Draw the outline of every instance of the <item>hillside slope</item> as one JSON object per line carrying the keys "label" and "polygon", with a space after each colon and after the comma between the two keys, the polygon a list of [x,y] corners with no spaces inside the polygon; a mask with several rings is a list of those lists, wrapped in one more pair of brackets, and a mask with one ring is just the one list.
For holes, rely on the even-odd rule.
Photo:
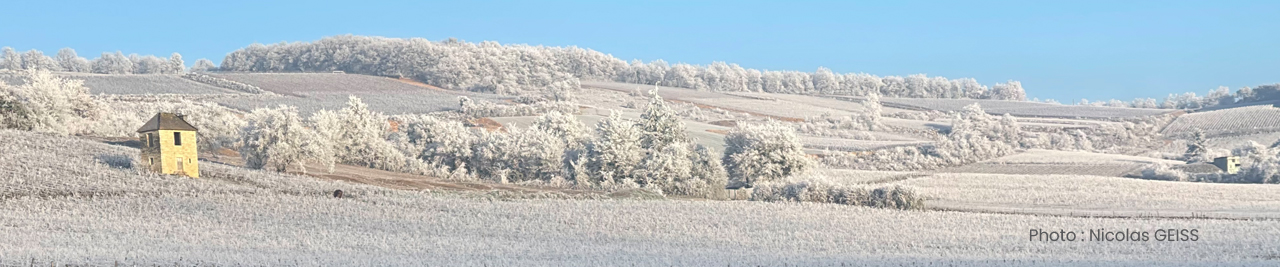
{"label": "hillside slope", "polygon": [[[131,149],[84,140],[4,130],[0,136],[0,184],[0,239],[0,264],[171,265],[339,265],[594,266],[624,263],[630,266],[881,265],[927,262],[943,265],[1052,265],[1121,266],[1129,265],[1250,266],[1280,254],[1280,226],[1266,221],[1137,220],[883,210],[839,205],[791,204],[730,201],[534,200],[493,201],[493,197],[394,190],[203,163],[203,179],[151,175],[95,162],[126,162]],[[1204,238],[1197,242],[1098,242],[1080,246],[1025,241],[1026,227],[1073,227],[1123,229],[1196,228]],[[334,189],[346,190],[349,198],[335,199],[328,195]]]}

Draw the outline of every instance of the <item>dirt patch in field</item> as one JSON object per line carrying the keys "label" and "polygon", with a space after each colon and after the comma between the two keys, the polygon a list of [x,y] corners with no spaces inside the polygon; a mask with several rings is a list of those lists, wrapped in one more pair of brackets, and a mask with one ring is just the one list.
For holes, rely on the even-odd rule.
{"label": "dirt patch in field", "polygon": [[444,91],[445,89],[427,84],[408,78],[400,77],[402,78],[392,78],[400,82],[425,88]]}
{"label": "dirt patch in field", "polygon": [[708,129],[705,131],[718,134],[726,135],[730,132],[728,130],[716,129]]}

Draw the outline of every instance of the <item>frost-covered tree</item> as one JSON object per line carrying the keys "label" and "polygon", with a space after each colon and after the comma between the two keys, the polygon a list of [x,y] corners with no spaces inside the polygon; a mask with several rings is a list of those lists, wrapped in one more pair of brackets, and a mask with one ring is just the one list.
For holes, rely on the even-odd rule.
{"label": "frost-covered tree", "polygon": [[115,54],[105,52],[99,57],[91,62],[92,68],[94,73],[107,74],[127,74],[134,73],[134,63],[121,52],[117,51]]}
{"label": "frost-covered tree", "polygon": [[1005,83],[999,83],[991,88],[989,99],[1005,100],[1026,101],[1026,95],[1025,91],[1022,87],[1020,82],[1012,80],[1010,80]]}
{"label": "frost-covered tree", "polygon": [[725,169],[721,162],[720,155],[716,155],[713,151],[706,147],[701,145],[695,145],[691,157],[691,162],[692,168],[690,173],[692,180],[683,183],[679,182],[666,191],[676,194],[697,196],[700,195],[704,197],[713,198],[724,198],[726,193],[725,189],[728,177]]}
{"label": "frost-covered tree", "polygon": [[81,80],[69,79],[56,76],[46,70],[28,70],[21,73],[22,85],[12,86],[0,82],[0,122],[6,128],[58,134],[64,135],[81,133],[89,122],[99,116],[102,111],[98,104],[89,96],[88,91]]}
{"label": "frost-covered tree", "polygon": [[576,94],[580,87],[580,81],[576,78],[570,78],[565,80],[551,83],[545,92],[547,98],[553,101],[572,101],[576,100]]}
{"label": "frost-covered tree", "polygon": [[1236,92],[1236,102],[1249,102],[1256,101],[1256,95],[1251,87],[1243,87]]}
{"label": "frost-covered tree", "polygon": [[56,61],[45,55],[41,51],[32,49],[26,52],[21,55],[23,68],[29,70],[42,70],[57,71],[61,70]]}
{"label": "frost-covered tree", "polygon": [[468,169],[467,162],[471,160],[473,144],[477,137],[460,122],[447,120],[432,116],[418,116],[416,117],[402,118],[400,126],[406,137],[407,147],[401,149],[407,151],[406,155],[416,158],[432,165],[444,167],[451,172]]}
{"label": "frost-covered tree", "polygon": [[1230,92],[1229,88],[1225,86],[1221,86],[1216,89],[1211,91],[1204,99],[1204,102],[1203,106],[1208,106],[1225,105],[1234,104],[1234,96]]}
{"label": "frost-covered tree", "polygon": [[157,57],[149,55],[147,56],[141,56],[131,55],[130,59],[134,64],[134,73],[141,74],[162,74],[169,73],[170,66],[168,62]]}
{"label": "frost-covered tree", "polygon": [[1201,129],[1195,129],[1190,140],[1187,141],[1186,158],[1199,161],[1204,161],[1209,148],[1208,144],[1209,140],[1206,132]]}
{"label": "frost-covered tree", "polygon": [[635,179],[635,169],[646,156],[642,143],[644,133],[633,121],[622,118],[620,113],[615,111],[607,118],[597,123],[596,128],[597,137],[589,148],[589,170],[596,183],[612,184]]}
{"label": "frost-covered tree", "polygon": [[56,55],[56,61],[63,71],[86,73],[92,71],[92,67],[90,63],[87,59],[78,56],[74,49],[68,48],[61,48]]}
{"label": "frost-covered tree", "polygon": [[202,58],[195,61],[194,65],[190,69],[191,72],[205,72],[217,69],[217,66],[211,61],[207,59]]}
{"label": "frost-covered tree", "polygon": [[724,137],[726,145],[722,161],[727,171],[730,187],[751,187],[756,183],[777,180],[788,176],[802,173],[810,168],[812,163],[804,152],[802,143],[793,128],[774,121],[763,124],[742,124]]}
{"label": "frost-covered tree", "polygon": [[242,146],[240,152],[248,167],[258,169],[269,168],[283,172],[290,166],[295,166],[305,173],[307,161],[323,164],[332,172],[334,165],[334,158],[331,145],[327,143],[325,139],[313,130],[309,129],[294,107],[282,105],[276,108],[261,108],[253,110],[247,117],[247,126],[243,129],[241,139]]}
{"label": "frost-covered tree", "polygon": [[793,71],[763,71],[720,62],[702,66],[679,63],[672,65],[659,59],[647,64],[636,60],[630,63],[600,52],[574,47],[554,47],[519,45],[504,45],[493,42],[468,43],[452,39],[434,42],[423,39],[402,39],[345,35],[329,37],[313,42],[301,43],[253,44],[228,54],[221,65],[224,70],[263,72],[307,72],[339,70],[354,73],[388,76],[402,76],[442,87],[505,94],[549,93],[555,100],[558,93],[573,91],[552,84],[570,79],[603,79],[644,84],[656,84],[702,90],[727,91],[757,91],[798,94],[826,93],[856,95],[878,90],[885,97],[1003,98],[1012,100],[1019,98],[1020,86],[1011,83],[1003,85],[999,94],[990,94],[986,88],[972,79],[949,79],[918,74],[907,77],[890,76],[882,77],[866,74],[835,74],[824,68],[812,73]]}
{"label": "frost-covered tree", "polygon": [[533,128],[514,129],[507,133],[499,132],[483,132],[474,144],[472,149],[473,157],[471,165],[477,175],[499,182],[517,182],[537,180],[544,181],[551,181],[563,174],[564,145],[560,138],[545,131]]}
{"label": "frost-covered tree", "polygon": [[824,67],[820,67],[812,76],[812,82],[817,92],[821,94],[832,94],[836,92],[840,89],[840,84],[839,77],[830,70]]}
{"label": "frost-covered tree", "polygon": [[386,135],[390,131],[389,119],[381,113],[370,111],[367,104],[357,97],[351,96],[345,108],[335,112],[326,110],[322,110],[313,114],[312,121],[315,125],[316,132],[331,146],[330,150],[339,162],[392,171],[401,171],[405,166],[406,159],[402,153],[386,140]]}
{"label": "frost-covered tree", "polygon": [[558,111],[551,111],[535,119],[532,123],[531,127],[545,131],[559,137],[567,144],[579,144],[585,141],[590,135],[584,124],[571,114],[565,113]]}
{"label": "frost-covered tree", "polygon": [[867,112],[858,115],[862,117],[860,120],[865,126],[867,130],[873,131],[879,129],[882,121],[881,116],[882,118],[883,107],[881,103],[879,92],[871,92],[866,94],[866,100],[864,106]]}
{"label": "frost-covered tree", "polygon": [[0,69],[17,70],[21,70],[23,65],[21,55],[14,50],[10,47],[2,47],[0,54]]}
{"label": "frost-covered tree", "polygon": [[241,135],[241,131],[248,123],[236,113],[212,102],[202,102],[204,103],[184,105],[178,111],[183,114],[187,114],[186,119],[200,130],[196,133],[200,136],[199,146],[201,150],[215,152],[215,156],[218,150],[224,148],[237,148]]}
{"label": "frost-covered tree", "polygon": [[1132,102],[1131,107],[1136,108],[1143,108],[1152,109],[1159,108],[1159,106],[1156,99],[1150,98],[1137,98]]}
{"label": "frost-covered tree", "polygon": [[166,69],[165,73],[178,74],[183,74],[186,70],[185,64],[180,54],[176,52],[172,54],[167,62]]}
{"label": "frost-covered tree", "polygon": [[689,141],[688,135],[685,124],[680,119],[673,109],[669,107],[663,99],[655,92],[650,92],[651,96],[648,106],[642,115],[639,124],[644,133],[642,144],[645,148],[655,149],[664,147],[676,143],[684,143]]}
{"label": "frost-covered tree", "polygon": [[636,182],[643,186],[647,186],[661,189],[679,183],[686,183],[693,178],[692,173],[693,163],[691,160],[691,152],[688,145],[684,143],[668,143],[658,147],[651,148],[650,151],[639,165],[638,178]]}
{"label": "frost-covered tree", "polygon": [[1257,86],[1252,89],[1252,97],[1253,101],[1259,101],[1280,100],[1280,84],[1270,84],[1268,85],[1261,85]]}

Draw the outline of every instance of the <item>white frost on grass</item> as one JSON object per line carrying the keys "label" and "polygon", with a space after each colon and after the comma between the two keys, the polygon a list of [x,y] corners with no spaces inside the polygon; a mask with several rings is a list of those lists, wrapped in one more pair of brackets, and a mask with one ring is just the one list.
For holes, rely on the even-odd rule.
{"label": "white frost on grass", "polygon": [[[76,139],[0,130],[6,142],[0,144],[0,175],[5,195],[0,201],[0,265],[54,264],[124,265],[332,265],[569,266],[627,265],[632,266],[839,266],[843,265],[1100,266],[1158,265],[1169,266],[1251,266],[1280,254],[1280,225],[1270,221],[1152,220],[1047,217],[927,211],[900,211],[825,204],[766,203],[734,201],[536,200],[499,201],[462,195],[391,190],[260,171],[250,171],[209,163],[201,164],[207,175],[199,179],[147,175],[92,162],[101,153],[133,153],[137,151]],[[1199,228],[1199,242],[1028,242],[1028,229],[1080,229],[1154,229]],[[132,189],[132,194],[73,194],[19,195],[42,187],[47,192],[103,192]],[[333,189],[348,191],[348,198],[336,199],[326,194]]]}
{"label": "white frost on grass", "polygon": [[941,173],[925,178],[907,180],[898,184],[914,187],[927,198],[926,206],[997,211],[1060,214],[1081,214],[1129,216],[1138,215],[1150,215],[1189,216],[1193,214],[1214,217],[1251,218],[1255,217],[1280,218],[1280,185],[1260,184],[1228,184],[1158,181],[1127,178],[1076,175],[1025,175]]}
{"label": "white frost on grass", "polygon": [[1160,159],[1147,157],[1097,153],[1074,151],[1066,151],[1035,149],[1030,149],[1025,152],[998,158],[987,161],[986,162],[1002,164],[1073,164],[1096,165],[1119,164],[1145,164],[1158,163],[1178,165],[1184,163],[1180,161]]}
{"label": "white frost on grass", "polygon": [[1015,116],[1069,118],[1129,118],[1158,115],[1170,112],[1170,110],[1126,108],[1065,105],[1020,101],[991,100],[979,99],[949,99],[927,98],[883,98],[882,102],[887,107],[894,107],[924,109],[946,111],[962,111],[966,106],[976,103],[980,104],[985,111],[994,115],[1010,114]]}
{"label": "white frost on grass", "polygon": [[1211,136],[1229,134],[1250,134],[1266,132],[1274,132],[1280,130],[1280,109],[1269,105],[1260,105],[1193,113],[1180,116],[1164,129],[1162,134],[1175,137],[1184,138],[1190,137],[1195,131],[1200,130],[1204,131]]}

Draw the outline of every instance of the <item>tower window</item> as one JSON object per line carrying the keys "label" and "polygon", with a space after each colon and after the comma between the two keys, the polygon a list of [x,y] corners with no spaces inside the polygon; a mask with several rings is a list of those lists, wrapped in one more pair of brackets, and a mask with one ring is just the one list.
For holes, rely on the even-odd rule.
{"label": "tower window", "polygon": [[181,146],[182,144],[181,133],[179,132],[174,132],[174,145],[177,146]]}

